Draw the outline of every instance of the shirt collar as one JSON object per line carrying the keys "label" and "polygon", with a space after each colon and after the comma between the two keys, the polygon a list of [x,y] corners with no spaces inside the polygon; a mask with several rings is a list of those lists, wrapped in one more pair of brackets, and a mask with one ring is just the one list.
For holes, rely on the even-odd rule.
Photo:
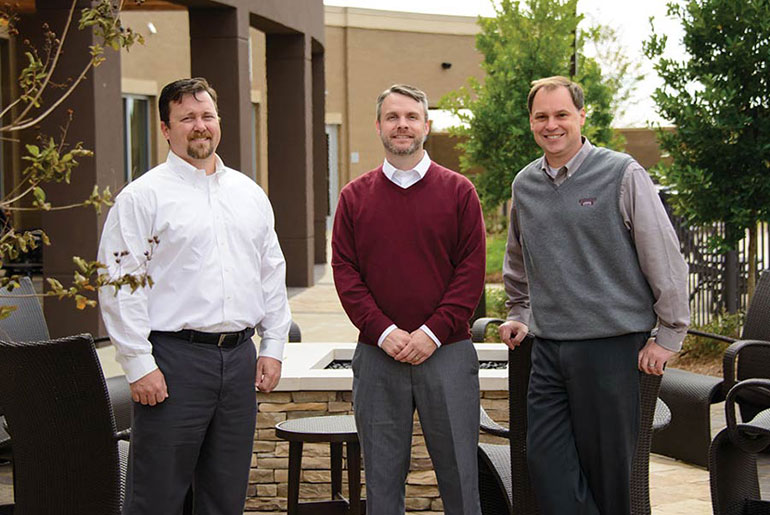
{"label": "shirt collar", "polygon": [[[401,170],[406,172],[414,170],[420,175],[420,178],[424,178],[430,166],[431,161],[427,151],[424,151],[423,158],[419,161],[415,167],[410,170]],[[386,158],[383,163],[383,172],[389,180],[393,181],[393,176],[398,169],[394,167]]]}
{"label": "shirt collar", "polygon": [[[167,158],[167,163],[174,172],[184,180],[194,183],[207,178],[205,170],[197,168],[177,155],[170,149]],[[227,171],[223,162],[219,156],[215,153],[215,172],[212,176],[219,176]]]}
{"label": "shirt collar", "polygon": [[[580,149],[566,164],[561,167],[566,169],[566,177],[569,178],[577,171],[588,155],[593,147],[589,140],[585,137],[582,137],[583,143]],[[547,161],[544,154],[540,162],[540,169],[548,175],[552,179]]]}

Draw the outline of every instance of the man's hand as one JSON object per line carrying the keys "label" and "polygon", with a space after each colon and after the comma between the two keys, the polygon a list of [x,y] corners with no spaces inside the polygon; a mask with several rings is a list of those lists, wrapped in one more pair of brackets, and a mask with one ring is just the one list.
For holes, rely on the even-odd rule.
{"label": "man's hand", "polygon": [[277,385],[281,375],[282,363],[277,359],[265,356],[258,358],[256,368],[256,381],[255,385],[258,391],[265,393],[271,392]]}
{"label": "man's hand", "polygon": [[410,334],[410,338],[408,344],[393,358],[399,361],[409,363],[413,365],[419,365],[429,358],[433,354],[437,348],[436,344],[422,329],[417,329]]}
{"label": "man's hand", "polygon": [[383,342],[381,348],[390,356],[394,358],[404,349],[409,342],[411,336],[406,331],[397,328],[390,332]]}
{"label": "man's hand", "polygon": [[500,325],[498,329],[501,340],[512,350],[519,346],[528,333],[528,326],[520,322],[509,320]]}
{"label": "man's hand", "polygon": [[131,393],[132,399],[136,402],[146,405],[154,406],[159,403],[163,402],[168,396],[167,387],[163,373],[158,368],[149,373],[129,385]]}
{"label": "man's hand", "polygon": [[656,375],[662,375],[664,364],[676,353],[668,350],[657,344],[654,338],[650,338],[645,345],[639,352],[638,357],[638,366],[639,370],[647,374]]}

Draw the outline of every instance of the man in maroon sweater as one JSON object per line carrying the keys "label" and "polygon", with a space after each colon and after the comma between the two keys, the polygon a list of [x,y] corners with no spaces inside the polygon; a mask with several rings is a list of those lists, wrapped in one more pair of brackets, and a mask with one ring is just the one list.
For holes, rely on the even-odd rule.
{"label": "man in maroon sweater", "polygon": [[353,360],[353,393],[354,411],[365,460],[368,515],[392,515],[405,512],[404,487],[410,464],[413,413],[416,407],[428,450],[436,473],[446,515],[480,515],[477,473],[477,450],[479,419],[478,358],[471,342],[468,322],[483,290],[485,267],[485,232],[481,209],[474,187],[466,178],[431,161],[422,146],[429,131],[425,93],[411,86],[394,85],[378,97],[376,127],[385,149],[385,163],[351,182],[342,190],[336,213],[332,241],[334,281],[344,309],[361,334]]}

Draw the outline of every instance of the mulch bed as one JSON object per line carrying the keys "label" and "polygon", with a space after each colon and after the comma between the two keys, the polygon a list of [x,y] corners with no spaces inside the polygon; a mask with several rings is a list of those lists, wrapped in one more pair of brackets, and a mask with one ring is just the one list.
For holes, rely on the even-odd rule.
{"label": "mulch bed", "polygon": [[675,356],[668,362],[668,366],[706,375],[722,377],[722,357],[718,356],[709,358],[697,358],[693,359],[686,355],[682,356]]}

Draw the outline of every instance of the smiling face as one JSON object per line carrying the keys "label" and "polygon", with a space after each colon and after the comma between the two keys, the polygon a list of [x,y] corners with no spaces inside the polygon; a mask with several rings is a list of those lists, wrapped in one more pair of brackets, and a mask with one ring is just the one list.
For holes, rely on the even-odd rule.
{"label": "smiling face", "polygon": [[584,124],[586,115],[585,109],[578,109],[573,102],[569,90],[565,87],[560,86],[553,89],[542,88],[536,94],[533,100],[530,116],[530,126],[536,142],[544,151],[548,164],[555,169],[567,163],[582,147],[581,128]]}
{"label": "smiling face", "polygon": [[429,126],[423,106],[420,102],[409,97],[398,93],[390,93],[382,102],[380,118],[376,122],[377,131],[383,143],[388,160],[390,161],[397,156],[411,156],[421,151],[429,130]]}
{"label": "smiling face", "polygon": [[220,141],[221,135],[220,125],[216,107],[210,95],[205,91],[201,91],[194,94],[185,94],[179,102],[169,102],[169,123],[161,122],[161,129],[173,152],[178,156],[198,168],[209,170],[210,166],[214,161],[214,153]]}

